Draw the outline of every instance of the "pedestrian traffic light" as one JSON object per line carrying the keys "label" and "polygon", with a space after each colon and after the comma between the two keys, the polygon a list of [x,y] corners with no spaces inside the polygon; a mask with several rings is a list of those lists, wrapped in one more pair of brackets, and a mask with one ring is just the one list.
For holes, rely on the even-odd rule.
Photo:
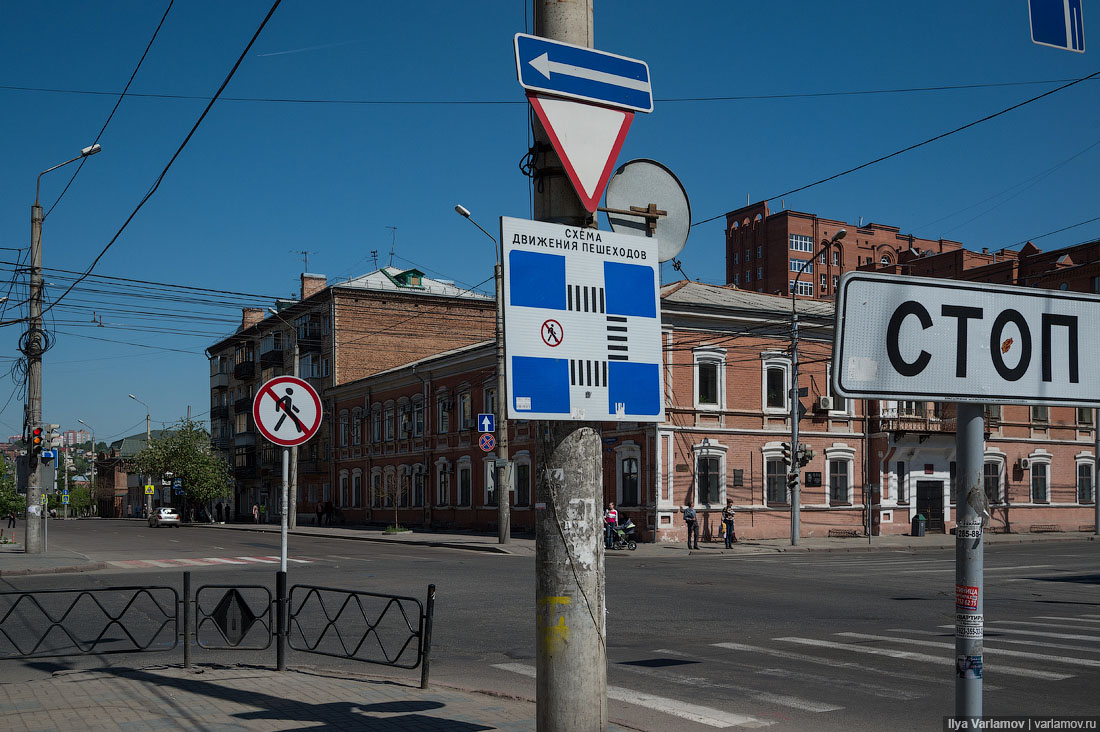
{"label": "pedestrian traffic light", "polygon": [[816,453],[807,445],[804,443],[799,445],[799,458],[798,463],[799,467],[803,467],[807,465],[816,457]]}
{"label": "pedestrian traffic light", "polygon": [[781,443],[782,447],[782,457],[784,462],[789,465],[792,464],[792,458],[791,443],[787,442]]}
{"label": "pedestrian traffic light", "polygon": [[61,425],[57,424],[47,424],[48,432],[47,449],[59,449],[62,445],[62,439],[59,430]]}
{"label": "pedestrian traffic light", "polygon": [[790,472],[787,477],[787,484],[789,489],[793,490],[797,486],[799,479],[798,472]]}

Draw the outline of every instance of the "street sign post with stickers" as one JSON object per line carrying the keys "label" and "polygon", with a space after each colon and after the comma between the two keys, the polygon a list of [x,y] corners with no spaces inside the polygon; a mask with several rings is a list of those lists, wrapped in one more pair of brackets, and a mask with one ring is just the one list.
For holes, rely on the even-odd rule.
{"label": "street sign post with stickers", "polygon": [[832,371],[835,393],[847,398],[886,400],[924,400],[956,403],[956,494],[955,714],[957,718],[978,719],[982,716],[984,613],[984,530],[990,515],[984,487],[984,404],[993,403],[1094,406],[1100,402],[1100,343],[1091,335],[1100,317],[1100,296],[1080,293],[926,278],[855,272],[843,275],[838,290]]}

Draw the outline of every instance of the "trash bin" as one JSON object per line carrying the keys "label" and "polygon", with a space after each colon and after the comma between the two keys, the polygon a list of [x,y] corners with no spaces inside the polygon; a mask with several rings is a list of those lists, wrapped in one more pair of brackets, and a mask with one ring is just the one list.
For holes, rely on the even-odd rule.
{"label": "trash bin", "polygon": [[925,536],[926,522],[925,516],[921,514],[917,514],[912,521],[911,530],[911,536],[917,537],[921,537]]}

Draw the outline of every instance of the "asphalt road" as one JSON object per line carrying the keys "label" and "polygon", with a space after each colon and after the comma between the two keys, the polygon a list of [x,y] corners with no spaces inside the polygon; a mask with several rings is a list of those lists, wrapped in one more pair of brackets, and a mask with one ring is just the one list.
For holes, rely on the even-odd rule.
{"label": "asphalt road", "polygon": [[[648,558],[616,553],[607,560],[608,683],[612,717],[643,729],[689,731],[766,726],[774,730],[936,730],[954,709],[954,557],[951,551],[893,552],[798,553]],[[534,561],[529,557],[292,536],[290,582],[423,597],[430,582],[438,586],[432,680],[530,697],[534,696]],[[1095,685],[1100,675],[1100,578],[1096,542],[1054,542],[998,546],[986,551],[986,638],[984,711],[987,715],[1096,714]],[[222,558],[226,563],[192,567],[193,585],[274,585],[274,565],[260,560],[278,555],[278,535],[190,528],[152,529],[133,521],[75,521],[51,523],[51,547],[77,551],[111,564],[109,570],[79,575],[29,576],[0,580],[3,589],[87,588],[126,585],[181,585],[181,569],[137,565],[137,560]],[[63,668],[181,663],[183,652],[0,662],[0,682],[29,678]],[[274,648],[264,651],[194,651],[194,662],[274,664]],[[291,650],[288,663],[387,674],[391,669]]]}

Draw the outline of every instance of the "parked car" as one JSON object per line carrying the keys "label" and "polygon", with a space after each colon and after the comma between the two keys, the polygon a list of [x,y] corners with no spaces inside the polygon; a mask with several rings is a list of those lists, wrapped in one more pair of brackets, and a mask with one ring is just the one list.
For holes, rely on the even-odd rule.
{"label": "parked car", "polygon": [[149,518],[149,527],[170,526],[180,527],[181,522],[181,518],[179,513],[176,509],[168,507],[161,507],[153,510]]}

